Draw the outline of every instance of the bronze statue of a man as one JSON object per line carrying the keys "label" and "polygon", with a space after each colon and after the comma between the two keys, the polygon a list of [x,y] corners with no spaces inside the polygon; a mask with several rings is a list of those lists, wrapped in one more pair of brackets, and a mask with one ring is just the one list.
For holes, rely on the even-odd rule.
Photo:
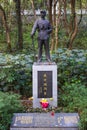
{"label": "bronze statue of a man", "polygon": [[45,20],[46,12],[47,11],[42,10],[41,12],[40,10],[41,18],[41,19],[36,20],[32,29],[31,35],[32,39],[37,29],[38,31],[38,62],[41,62],[42,58],[42,52],[43,46],[44,46],[46,57],[46,59],[49,63],[51,61],[49,49],[49,38],[50,34],[52,31],[52,27],[50,23],[46,18]]}

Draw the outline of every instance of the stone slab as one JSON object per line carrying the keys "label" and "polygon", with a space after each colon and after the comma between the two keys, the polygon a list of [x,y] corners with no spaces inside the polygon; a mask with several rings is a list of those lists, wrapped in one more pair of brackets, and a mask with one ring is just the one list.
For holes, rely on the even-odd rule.
{"label": "stone slab", "polygon": [[37,129],[41,130],[45,129],[43,130],[51,130],[49,129],[54,130],[78,130],[78,127],[79,117],[77,113],[55,113],[53,117],[51,114],[52,113],[17,113],[19,114],[14,114],[12,121],[10,130],[33,130],[33,129],[37,130]]}
{"label": "stone slab", "polygon": [[80,130],[77,128],[12,128],[9,130]]}
{"label": "stone slab", "polygon": [[[57,107],[57,65],[53,63],[34,63],[33,66],[32,70],[33,72],[33,78],[32,76],[33,83],[33,92],[32,90],[33,96],[33,106],[34,108],[38,108],[42,107],[40,105],[40,101],[42,98],[46,98],[48,101],[51,107]],[[53,100],[50,100],[50,98],[53,98]]]}

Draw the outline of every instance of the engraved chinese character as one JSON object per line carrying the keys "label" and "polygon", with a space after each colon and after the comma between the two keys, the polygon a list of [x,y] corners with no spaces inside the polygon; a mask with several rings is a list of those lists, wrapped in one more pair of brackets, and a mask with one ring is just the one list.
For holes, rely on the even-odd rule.
{"label": "engraved chinese character", "polygon": [[45,93],[44,91],[44,95],[47,95],[46,91]]}
{"label": "engraved chinese character", "polygon": [[47,83],[44,83],[43,86],[47,86]]}
{"label": "engraved chinese character", "polygon": [[45,88],[43,89],[47,91],[47,87],[43,87]]}
{"label": "engraved chinese character", "polygon": [[48,79],[44,78],[44,82],[48,81],[46,80]]}
{"label": "engraved chinese character", "polygon": [[42,87],[40,87],[39,92],[42,93]]}
{"label": "engraved chinese character", "polygon": [[48,76],[45,74],[42,76],[45,78]]}

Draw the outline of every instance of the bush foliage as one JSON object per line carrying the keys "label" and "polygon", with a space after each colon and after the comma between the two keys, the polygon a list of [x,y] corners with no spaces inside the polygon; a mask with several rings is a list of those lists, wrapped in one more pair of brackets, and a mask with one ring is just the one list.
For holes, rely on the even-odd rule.
{"label": "bush foliage", "polygon": [[55,55],[53,57],[54,61],[57,63],[58,67],[58,101],[59,107],[62,107],[62,111],[65,112],[78,112],[81,118],[80,123],[80,127],[82,130],[86,130],[87,128],[87,95],[87,51],[81,50],[77,50],[75,49],[71,51],[72,50],[60,49],[59,49]]}
{"label": "bush foliage", "polygon": [[14,113],[18,112],[22,112],[23,111],[23,107],[20,102],[19,98],[20,96],[16,94],[10,93],[6,93],[0,92],[0,130],[9,130],[10,125],[13,114]]}

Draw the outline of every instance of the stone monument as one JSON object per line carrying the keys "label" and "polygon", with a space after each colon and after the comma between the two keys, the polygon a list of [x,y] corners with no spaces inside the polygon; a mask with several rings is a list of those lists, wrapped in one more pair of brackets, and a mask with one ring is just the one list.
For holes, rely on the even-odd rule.
{"label": "stone monument", "polygon": [[[37,29],[38,31],[38,58],[37,62],[33,64],[33,68],[32,73],[33,71],[33,78],[32,76],[33,80],[33,106],[34,108],[39,107],[40,107],[40,101],[42,98],[46,98],[48,101],[50,106],[58,107],[57,106],[57,65],[51,61],[49,47],[49,38],[50,34],[52,31],[52,27],[50,23],[46,18],[45,20],[46,12],[47,11],[41,10],[41,19],[36,20],[34,25],[32,29],[31,35],[32,39]],[[46,57],[46,61],[44,62],[42,62],[42,54],[43,46],[44,46]],[[51,100],[50,102],[50,99],[53,99],[53,101]]]}
{"label": "stone monument", "polygon": [[[33,72],[32,76],[33,88],[33,108],[40,108],[42,107],[40,103],[41,100],[43,99],[47,100],[49,104],[48,107],[57,107],[57,71],[57,67],[56,63],[52,62],[50,57],[49,44],[49,36],[52,31],[52,28],[48,20],[45,19],[46,13],[45,11],[41,11],[41,19],[36,21],[33,27],[31,35],[32,39],[35,32],[37,29],[38,31],[38,57],[37,62],[34,62],[32,68],[32,72]],[[77,113],[55,113],[53,114],[50,112],[46,113],[14,113],[14,114],[11,125],[10,130],[78,130],[78,126],[79,116]],[[46,60],[44,63],[42,60],[42,52],[43,46],[44,46],[46,56]]]}

